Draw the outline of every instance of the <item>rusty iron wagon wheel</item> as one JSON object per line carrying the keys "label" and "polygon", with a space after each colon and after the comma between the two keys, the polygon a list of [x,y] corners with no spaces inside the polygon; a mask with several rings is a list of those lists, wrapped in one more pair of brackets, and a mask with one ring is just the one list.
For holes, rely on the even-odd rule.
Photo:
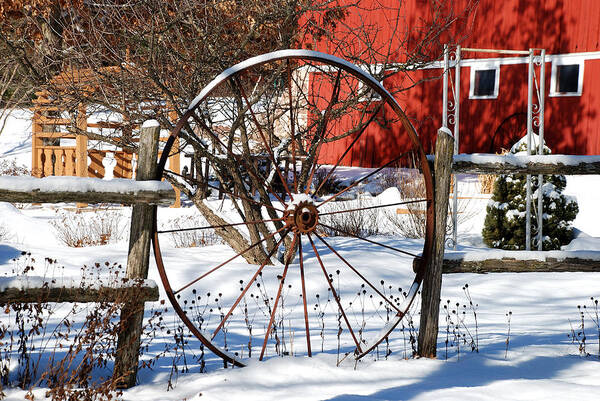
{"label": "rusty iron wagon wheel", "polygon": [[[384,341],[405,316],[416,296],[431,252],[433,229],[433,193],[431,172],[417,134],[396,100],[377,80],[358,67],[340,58],[310,50],[283,50],[248,59],[222,72],[193,100],[173,130],[159,161],[159,175],[180,183],[190,200],[209,214],[208,223],[198,227],[174,228],[162,225],[157,217],[153,242],[156,261],[166,293],[179,317],[202,344],[227,362],[243,367],[249,358],[291,354],[310,356],[324,345],[324,336],[333,336],[346,356],[363,357]],[[170,269],[165,235],[202,230],[228,235],[234,227],[245,241],[234,250],[223,245],[203,260],[190,261],[189,272]],[[371,220],[377,211],[391,211],[396,219],[400,209],[410,211],[413,218],[420,219],[421,231],[422,241],[390,237],[373,237],[367,232],[344,225],[353,216],[366,215]],[[402,188],[393,202],[379,203],[366,196],[348,196],[366,185],[373,185],[385,174]],[[195,161],[185,174],[169,171],[165,164],[177,137],[180,151],[186,152]],[[380,251],[388,264],[385,282],[367,261]],[[412,270],[397,265],[399,258],[418,258]],[[223,197],[215,207],[203,200],[210,191]],[[355,179],[340,186],[341,171]],[[332,314],[335,327],[326,327],[325,313]],[[357,250],[369,252],[356,259]],[[217,213],[216,206],[231,213]]]}

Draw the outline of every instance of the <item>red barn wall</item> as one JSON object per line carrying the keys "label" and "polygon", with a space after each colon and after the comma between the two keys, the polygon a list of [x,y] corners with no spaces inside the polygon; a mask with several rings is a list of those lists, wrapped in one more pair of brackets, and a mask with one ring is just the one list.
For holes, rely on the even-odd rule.
{"label": "red barn wall", "polygon": [[[452,36],[466,35],[461,46],[474,48],[526,50],[530,48],[545,48],[549,58],[546,64],[545,139],[555,154],[600,154],[600,40],[600,0],[480,0],[477,6],[460,19],[453,29]],[[527,104],[527,70],[526,57],[520,56],[519,64],[501,65],[498,97],[494,99],[469,99],[470,66],[461,68],[460,125],[460,153],[490,152],[509,147],[525,128]],[[441,125],[442,107],[442,81],[438,79],[421,84],[396,96],[415,126],[426,151],[431,152],[436,132]],[[411,26],[431,17],[426,0],[407,0],[403,2],[406,27],[395,33],[385,28],[394,15],[386,15],[386,4],[398,3],[386,0],[368,0],[360,3],[371,11],[360,14],[350,14],[339,29],[342,37],[353,38],[353,27],[358,30],[365,22],[379,27],[380,31],[376,36],[375,45],[382,46],[386,43],[397,41]],[[367,134],[346,164],[357,165],[374,165],[389,160],[388,156],[402,150],[404,141],[400,126],[386,130],[378,129]],[[586,57],[583,76],[582,96],[549,97],[552,65],[551,56],[578,53]],[[442,75],[440,68],[418,70],[409,77],[398,75],[383,83],[388,88],[403,88],[411,80]],[[463,59],[468,64],[477,60],[504,57],[497,54],[464,52]],[[473,2],[468,0],[448,2],[458,14]],[[326,42],[318,43],[317,50],[336,53]],[[362,51],[360,40],[349,44],[357,51]],[[329,149],[332,154],[328,157],[334,161],[338,150]],[[402,61],[402,54],[396,54],[397,61]],[[376,153],[371,156],[364,153]]]}

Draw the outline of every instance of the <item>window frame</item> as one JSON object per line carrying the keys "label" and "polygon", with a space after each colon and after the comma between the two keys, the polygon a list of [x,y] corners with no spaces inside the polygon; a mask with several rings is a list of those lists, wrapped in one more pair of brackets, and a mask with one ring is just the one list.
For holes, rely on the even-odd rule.
{"label": "window frame", "polygon": [[[499,91],[500,69],[500,63],[497,61],[491,61],[483,63],[478,63],[470,66],[470,78],[469,99],[497,99]],[[475,95],[475,80],[476,72],[484,70],[495,70],[495,78],[493,94],[489,95],[479,96]]]}
{"label": "window frame", "polygon": [[[556,97],[582,96],[583,83],[584,77],[584,71],[585,59],[578,57],[557,57],[552,60],[551,74],[550,87],[549,97]],[[563,66],[565,65],[579,65],[578,84],[577,86],[578,88],[576,92],[556,92],[557,82],[558,66]]]}

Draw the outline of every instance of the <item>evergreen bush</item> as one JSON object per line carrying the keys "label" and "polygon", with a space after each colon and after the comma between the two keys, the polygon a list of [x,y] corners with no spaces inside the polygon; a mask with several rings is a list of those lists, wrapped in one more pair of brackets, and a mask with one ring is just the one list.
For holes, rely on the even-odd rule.
{"label": "evergreen bush", "polygon": [[[526,175],[501,175],[495,180],[492,198],[487,207],[487,212],[482,233],[484,242],[489,247],[511,250],[525,249],[526,237]],[[544,175],[542,184],[543,206],[543,250],[551,250],[558,249],[572,240],[574,235],[572,224],[579,210],[576,199],[562,193],[566,186],[566,179],[564,175]],[[531,228],[532,248],[536,248],[537,231],[537,218],[538,176],[531,175],[532,196],[531,211]],[[527,154],[527,144],[525,136],[510,149],[510,154]],[[531,154],[537,154],[537,145],[539,138],[534,134],[532,140],[534,148]],[[550,154],[550,149],[544,145],[544,154]]]}

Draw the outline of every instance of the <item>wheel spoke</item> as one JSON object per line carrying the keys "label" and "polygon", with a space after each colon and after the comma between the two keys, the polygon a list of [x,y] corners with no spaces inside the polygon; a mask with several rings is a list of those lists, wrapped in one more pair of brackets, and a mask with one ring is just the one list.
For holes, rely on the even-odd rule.
{"label": "wheel spoke", "polygon": [[352,337],[355,343],[357,349],[361,354],[362,352],[359,341],[356,337],[342,306],[339,298],[330,280],[327,272],[322,261],[310,234],[307,234],[308,238],[310,242],[316,257],[319,263],[334,298],[342,315]]}
{"label": "wheel spoke", "polygon": [[314,164],[306,184],[306,187],[304,193],[307,194],[311,191],[310,190],[314,176],[315,173],[318,167],[317,161],[319,157],[321,148],[322,142],[317,145],[317,148],[315,152]]}
{"label": "wheel spoke", "polygon": [[318,224],[327,228],[341,233],[345,235],[359,239],[391,250],[414,257],[421,257],[421,256],[402,250],[385,244],[368,239],[348,232],[338,228],[333,227],[323,223]]}
{"label": "wheel spoke", "polygon": [[295,130],[293,109],[292,96],[292,88],[291,69],[289,60],[287,60],[287,69],[288,91],[289,103],[290,125],[290,134],[292,141],[292,153],[293,175],[293,182],[294,192],[297,193],[298,191],[297,175],[296,170],[296,147]]}
{"label": "wheel spoke", "polygon": [[327,203],[349,190],[355,187],[372,176],[376,174],[385,168],[397,162],[403,157],[412,151],[413,150],[407,151],[401,154],[397,157],[388,162],[360,179],[356,181],[351,185],[335,194],[330,197],[324,201],[317,205],[317,208]]}
{"label": "wheel spoke", "polygon": [[[285,211],[283,209],[277,208],[271,205],[257,201],[248,197],[242,195],[236,194],[220,187],[215,186],[207,182],[203,184],[208,187],[222,192],[232,197],[241,199],[257,205],[281,212],[283,213]],[[171,174],[177,176],[187,179],[188,178],[183,175],[170,170],[164,170],[167,175]],[[276,198],[281,201],[281,199],[274,192],[273,194]],[[267,186],[267,190],[271,188]],[[286,204],[282,202],[282,204]]]}
{"label": "wheel spoke", "polygon": [[289,229],[276,244],[252,277],[248,282],[241,293],[227,313],[223,318],[211,336],[212,340],[218,333],[239,303],[243,298],[248,290],[271,258],[275,252],[279,247],[285,238],[285,236],[289,233]]}
{"label": "wheel spoke", "polygon": [[306,291],[304,273],[304,268],[302,246],[302,241],[300,236],[299,241],[299,256],[300,274],[302,290],[303,305],[304,313],[305,326],[306,336],[308,355],[310,357],[312,356],[310,334],[308,316],[308,312],[306,295]]}
{"label": "wheel spoke", "polygon": [[292,200],[292,195],[287,184],[287,180],[283,176],[280,170],[272,149],[267,140],[263,132],[256,116],[247,97],[242,85],[236,82],[237,87],[238,86],[242,96],[250,113],[264,145],[267,151],[269,157],[278,175],[281,180],[284,187],[287,193]]}
{"label": "wheel spoke", "polygon": [[[270,320],[265,335],[263,344],[260,355],[259,360],[262,360],[265,352],[268,340],[273,324],[275,316],[282,290],[287,274],[290,262],[293,258],[293,254],[287,258],[280,282],[277,294],[275,299],[273,308],[270,316]],[[294,250],[298,239],[298,234],[294,234],[294,237],[291,250]]]}
{"label": "wheel spoke", "polygon": [[373,113],[367,122],[363,126],[359,132],[351,143],[338,160],[334,166],[329,172],[314,193],[317,194],[322,187],[333,174],[334,172],[340,164],[343,159],[355,144],[365,131],[366,129],[376,117],[383,104],[382,102]]}
{"label": "wheel spoke", "polygon": [[377,205],[365,207],[350,209],[341,210],[323,213],[319,213],[319,216],[331,215],[350,212],[366,210],[373,209],[388,207],[401,205],[419,203],[428,201],[426,199],[416,199],[418,200],[405,201],[394,203],[389,204]]}
{"label": "wheel spoke", "polygon": [[[263,242],[273,237],[282,231],[289,228],[285,226],[280,229],[276,231],[268,236],[253,244],[249,246],[249,247],[238,253],[224,262],[213,268],[187,284],[174,292],[175,295],[189,287],[230,262],[254,248]],[[280,241],[286,236],[284,235]]]}
{"label": "wheel spoke", "polygon": [[283,218],[279,218],[275,219],[263,220],[255,221],[251,221],[236,223],[227,224],[219,225],[213,225],[198,227],[193,227],[176,229],[166,230],[158,230],[157,233],[161,234],[165,233],[169,233],[191,231],[209,229],[225,228],[243,225],[252,225],[283,220]]}
{"label": "wheel spoke", "polygon": [[400,314],[402,313],[400,309],[383,294],[365,277],[354,267],[333,248],[329,243],[325,241],[325,239],[315,232],[315,234],[320,241],[325,245],[341,260],[368,285],[382,298],[394,309]]}

